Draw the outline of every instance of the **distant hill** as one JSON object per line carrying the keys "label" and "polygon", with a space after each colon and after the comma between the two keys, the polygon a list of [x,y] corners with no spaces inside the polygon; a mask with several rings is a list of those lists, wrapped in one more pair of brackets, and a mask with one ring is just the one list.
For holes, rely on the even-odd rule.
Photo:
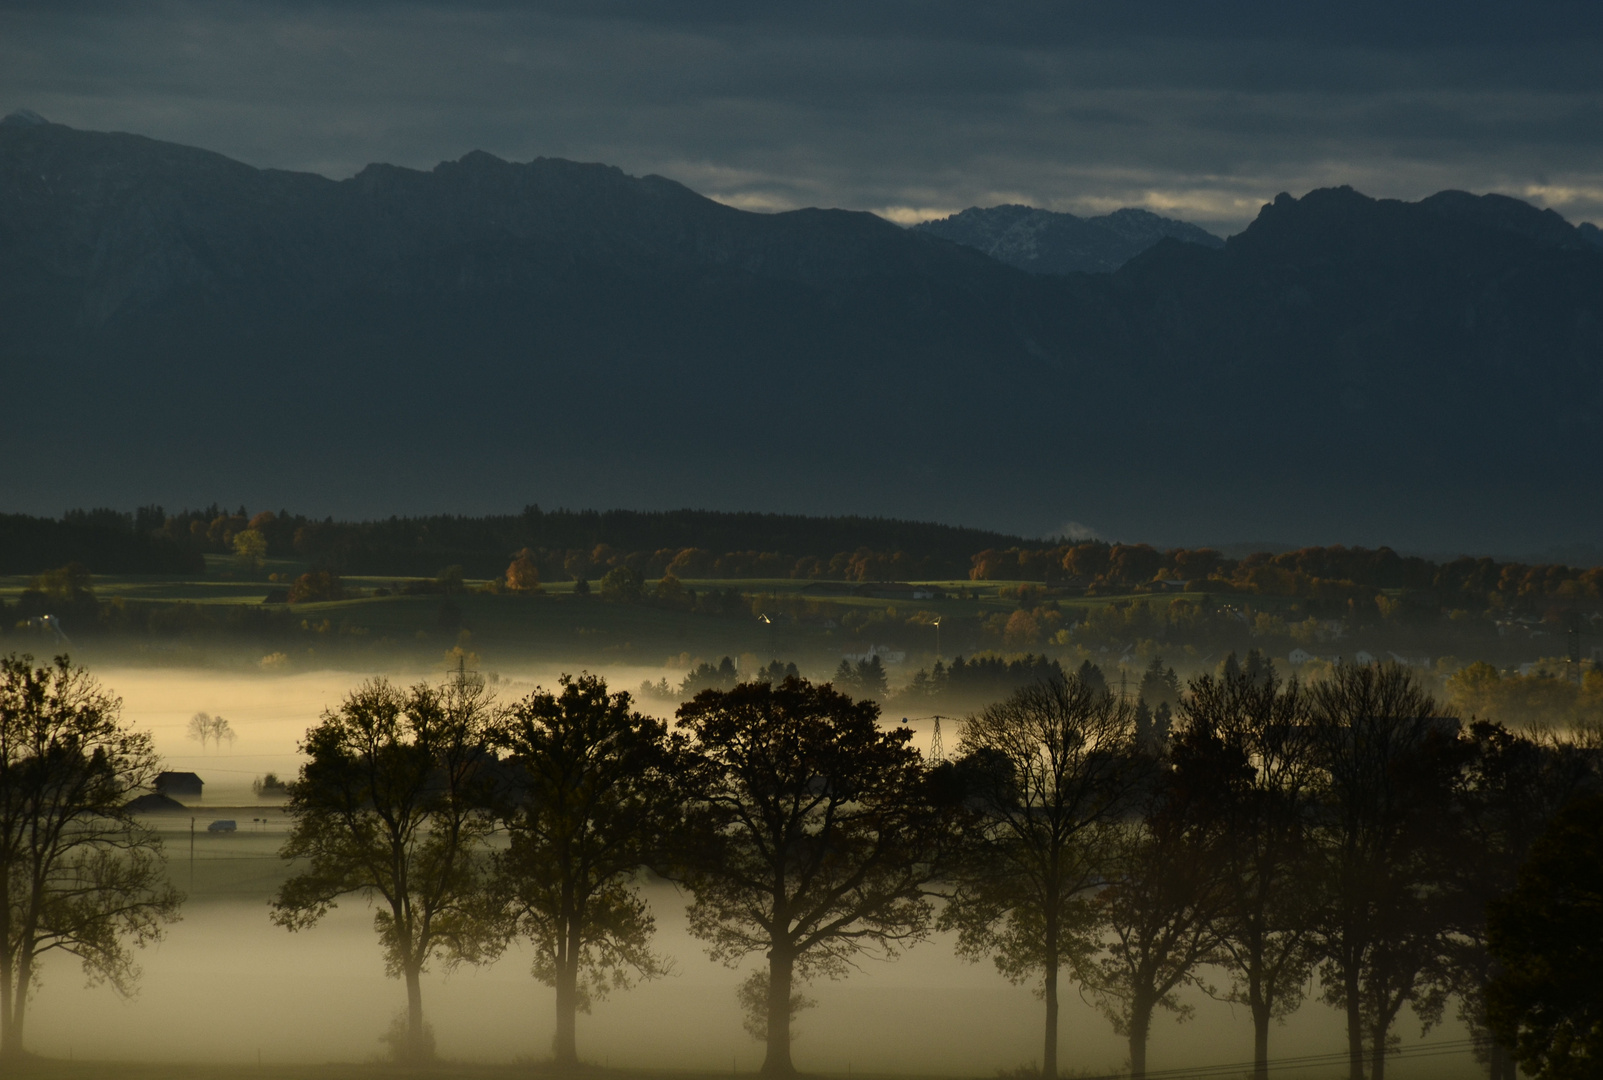
{"label": "distant hill", "polygon": [[1105,215],[1087,218],[1020,205],[1005,205],[988,208],[970,208],[946,218],[918,223],[914,229],[976,249],[1008,265],[1034,273],[1112,272],[1165,238],[1216,248],[1224,247],[1224,241],[1194,225],[1130,207]]}
{"label": "distant hill", "polygon": [[1063,529],[1161,543],[1275,536],[1290,542],[1388,543],[1423,550],[1523,551],[1594,541],[1603,530],[1596,463],[1603,448],[1603,253],[1588,232],[1512,198],[1445,192],[1416,203],[1372,199],[1344,187],[1278,198],[1221,247],[1163,238],[1110,274],[1030,274],[925,231],[838,209],[759,215],[720,205],[670,180],[552,158],[513,164],[478,151],[425,172],[377,164],[344,181],[248,166],[200,149],[26,120],[0,123],[0,365],[12,411],[0,431],[0,509],[56,514],[63,505],[205,504],[219,498],[341,516],[496,512],[530,503],[844,514],[962,523],[1025,537]]}

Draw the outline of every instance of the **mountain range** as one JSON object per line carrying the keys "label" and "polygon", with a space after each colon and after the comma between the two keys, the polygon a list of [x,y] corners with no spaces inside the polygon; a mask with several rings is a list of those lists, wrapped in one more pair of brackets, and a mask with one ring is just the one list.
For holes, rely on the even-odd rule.
{"label": "mountain range", "polygon": [[1429,550],[1514,551],[1596,540],[1603,518],[1595,477],[1603,436],[1603,256],[1597,233],[1508,197],[1446,191],[1417,202],[1372,199],[1345,187],[1278,197],[1222,245],[1164,237],[1107,273],[1031,273],[927,229],[904,229],[868,213],[813,209],[761,215],[718,204],[669,179],[551,158],[513,164],[479,151],[424,171],[375,164],[346,180],[248,166],[213,153],[132,135],[83,131],[16,114],[0,125],[0,367],[10,406],[0,439],[4,509],[56,513],[67,505],[236,502],[303,507],[344,517],[427,511],[482,512],[529,504],[881,514],[1040,535],[1064,530],[1161,544],[1251,538],[1406,545]]}
{"label": "mountain range", "polygon": [[1034,273],[1112,272],[1165,238],[1222,249],[1225,242],[1197,226],[1135,208],[1125,208],[1106,215],[1088,218],[1021,205],[1003,205],[987,208],[972,207],[946,218],[919,223],[912,228],[976,249],[1005,264]]}

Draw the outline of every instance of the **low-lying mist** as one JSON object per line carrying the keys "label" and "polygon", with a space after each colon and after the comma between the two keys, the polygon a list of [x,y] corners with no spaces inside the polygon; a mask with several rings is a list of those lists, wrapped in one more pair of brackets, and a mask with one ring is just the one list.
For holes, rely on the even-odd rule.
{"label": "low-lying mist", "polygon": [[[29,1019],[30,1047],[47,1057],[281,1063],[376,1060],[384,1050],[379,1040],[406,1001],[401,983],[386,976],[369,909],[361,899],[349,899],[312,930],[291,934],[268,921],[268,899],[287,872],[276,854],[289,825],[272,799],[257,799],[250,783],[269,770],[291,778],[299,768],[296,744],[324,708],[336,705],[364,676],[350,671],[248,676],[141,668],[101,668],[95,675],[123,699],[126,720],[153,733],[168,768],[199,773],[207,790],[190,813],[152,816],[166,841],[171,877],[190,897],[164,941],[144,951],[138,995],[125,1000],[107,987],[86,988],[74,960],[52,955]],[[1029,987],[1010,986],[989,963],[969,964],[954,956],[952,937],[939,934],[890,962],[867,960],[846,979],[805,988],[818,1003],[797,1021],[796,1061],[803,1072],[989,1075],[1040,1060],[1042,1006]],[[579,1025],[580,1058],[598,1065],[749,1072],[761,1064],[763,1047],[744,1031],[735,989],[760,956],[736,971],[711,962],[685,928],[686,897],[668,883],[653,882],[645,889],[658,925],[654,948],[673,961],[674,974],[599,1001]],[[424,1009],[445,1058],[489,1063],[547,1059],[554,1031],[553,992],[529,975],[530,953],[513,948],[491,967],[430,971],[424,986]],[[1150,1069],[1242,1062],[1251,1058],[1251,1023],[1245,1010],[1192,992],[1185,998],[1196,1014],[1182,1025],[1160,1014],[1151,1041]],[[1101,1074],[1121,1067],[1127,1046],[1100,1014],[1069,992],[1061,1025],[1064,1069]],[[1341,1014],[1311,998],[1271,1039],[1275,1058],[1339,1053],[1345,1044]],[[189,719],[197,710],[224,716],[238,736],[234,743],[204,751],[185,735]],[[1439,1059],[1395,1062],[1395,1076],[1461,1075],[1471,1065],[1466,1053]],[[502,675],[496,690],[504,701],[556,681],[557,669],[533,669]],[[656,671],[621,667],[601,672],[618,688],[631,688]],[[1464,1030],[1453,1022],[1432,1033],[1431,1043],[1462,1043]],[[205,826],[219,816],[236,820],[237,833],[208,833]],[[1334,1062],[1297,1075],[1336,1075],[1345,1066]],[[956,743],[956,722],[943,731],[948,750]],[[927,747],[931,724],[914,724]]]}

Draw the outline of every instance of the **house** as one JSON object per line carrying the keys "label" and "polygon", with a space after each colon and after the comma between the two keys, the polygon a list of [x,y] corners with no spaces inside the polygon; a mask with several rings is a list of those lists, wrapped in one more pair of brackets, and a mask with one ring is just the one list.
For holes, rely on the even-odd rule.
{"label": "house", "polygon": [[150,793],[138,797],[125,804],[123,809],[137,813],[144,813],[178,811],[186,809],[183,804],[165,795]]}
{"label": "house", "polygon": [[203,781],[194,772],[181,772],[163,771],[158,774],[154,783],[155,792],[170,797],[185,796],[202,797]]}
{"label": "house", "polygon": [[1309,662],[1315,659],[1315,655],[1310,653],[1300,647],[1294,649],[1288,654],[1288,661],[1294,665],[1301,665]]}

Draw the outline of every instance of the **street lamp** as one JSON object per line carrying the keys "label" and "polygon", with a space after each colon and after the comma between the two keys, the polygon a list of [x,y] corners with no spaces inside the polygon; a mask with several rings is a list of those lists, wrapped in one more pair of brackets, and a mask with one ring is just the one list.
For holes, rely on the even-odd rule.
{"label": "street lamp", "polygon": [[777,661],[777,648],[775,642],[776,629],[773,621],[767,613],[758,614],[758,619],[769,627],[771,657],[771,661]]}
{"label": "street lamp", "polygon": [[942,619],[938,617],[933,620],[932,625],[936,632],[936,660],[941,661],[940,630]]}

